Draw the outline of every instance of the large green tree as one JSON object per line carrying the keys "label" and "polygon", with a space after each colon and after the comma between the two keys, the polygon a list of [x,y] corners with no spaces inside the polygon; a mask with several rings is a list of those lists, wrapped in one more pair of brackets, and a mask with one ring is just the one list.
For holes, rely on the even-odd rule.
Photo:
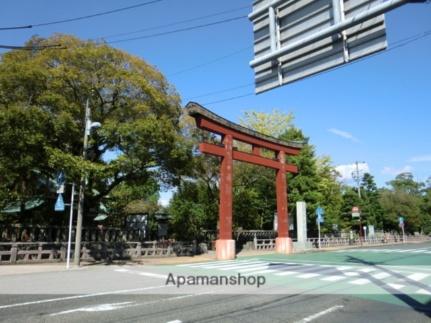
{"label": "large green tree", "polygon": [[393,180],[388,183],[389,187],[381,190],[380,197],[380,203],[384,211],[383,222],[385,230],[399,230],[398,225],[398,217],[402,215],[405,219],[405,227],[406,231],[412,233],[416,231],[423,231],[424,217],[423,218],[422,208],[423,198],[421,194],[421,190],[424,184],[414,181],[412,173],[401,173]]}
{"label": "large green tree", "polygon": [[374,225],[376,229],[383,229],[383,211],[379,201],[380,196],[379,191],[372,175],[368,173],[365,173],[362,178],[361,185],[360,184],[361,192],[361,199],[360,204],[361,210],[363,214],[363,218],[364,224]]}
{"label": "large green tree", "polygon": [[[134,199],[144,199],[155,194],[153,189],[125,189],[129,185],[133,188],[147,184],[154,188],[154,183],[172,183],[181,173],[190,156],[180,132],[179,119],[181,110],[179,95],[158,70],[141,59],[102,43],[83,41],[71,36],[56,35],[46,39],[35,37],[28,42],[27,46],[60,44],[65,48],[28,51],[11,51],[1,55],[0,68],[0,170],[0,197],[8,202],[15,200],[23,201],[40,192],[35,192],[41,175],[51,179],[56,171],[63,169],[70,180],[78,181],[82,173],[88,175],[86,208],[96,208],[100,201],[107,198],[113,201],[130,191]],[[82,159],[82,140],[84,129],[84,107],[87,99],[91,108],[91,119],[102,123],[102,127],[91,134],[86,160]],[[111,203],[110,207],[118,213],[125,205],[121,203]],[[110,159],[105,158],[107,154],[112,155]]]}

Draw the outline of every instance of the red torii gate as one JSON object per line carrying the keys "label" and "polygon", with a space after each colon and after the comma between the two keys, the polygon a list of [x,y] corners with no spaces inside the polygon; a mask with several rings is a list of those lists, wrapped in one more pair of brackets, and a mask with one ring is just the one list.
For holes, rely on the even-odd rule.
{"label": "red torii gate", "polygon": [[[189,114],[195,119],[197,127],[222,136],[222,146],[209,143],[202,143],[198,146],[201,152],[221,157],[220,175],[219,224],[219,236],[216,242],[216,253],[217,259],[235,259],[235,242],[232,238],[232,184],[233,160],[241,161],[270,168],[276,170],[276,185],[278,232],[276,240],[276,251],[282,253],[292,253],[292,241],[289,237],[288,214],[286,172],[297,173],[297,166],[286,163],[286,155],[297,155],[304,144],[297,142],[286,142],[259,133],[231,122],[215,114],[194,102],[189,102],[186,107]],[[252,152],[250,153],[233,149],[233,140],[240,141],[252,145]],[[271,159],[261,155],[262,148],[275,152],[276,159]]]}

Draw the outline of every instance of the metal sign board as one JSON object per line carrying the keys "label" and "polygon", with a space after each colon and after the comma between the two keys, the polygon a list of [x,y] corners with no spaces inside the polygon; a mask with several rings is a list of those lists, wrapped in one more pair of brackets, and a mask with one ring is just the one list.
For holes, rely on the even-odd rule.
{"label": "metal sign board", "polygon": [[61,171],[57,173],[56,178],[56,183],[57,187],[59,187],[63,185],[64,185],[65,181],[65,175],[63,171]]}
{"label": "metal sign board", "polygon": [[359,218],[360,216],[360,212],[352,212],[352,218]]}
{"label": "metal sign board", "polygon": [[380,51],[387,47],[384,13],[405,3],[407,1],[395,0],[255,0],[253,4],[253,10],[249,17],[253,24],[254,40],[254,58],[250,63],[255,73],[255,93],[260,93],[324,71]]}
{"label": "metal sign board", "polygon": [[323,208],[319,207],[316,210],[316,215],[318,224],[319,223],[323,223],[324,221],[324,212]]}
{"label": "metal sign board", "polygon": [[62,194],[59,194],[55,204],[55,208],[54,210],[58,212],[64,211],[65,209],[65,205],[63,199]]}

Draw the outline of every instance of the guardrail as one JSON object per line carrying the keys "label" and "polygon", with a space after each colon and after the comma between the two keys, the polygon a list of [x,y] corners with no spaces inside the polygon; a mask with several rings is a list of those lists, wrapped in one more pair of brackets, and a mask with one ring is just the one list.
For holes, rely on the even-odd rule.
{"label": "guardrail", "polygon": [[[172,256],[178,253],[178,245],[167,242],[162,242],[152,241],[150,242],[119,242],[115,243],[103,242],[82,242],[81,256],[81,260],[86,261],[125,259],[137,260],[146,257],[157,257]],[[13,264],[30,263],[53,262],[59,262],[66,261],[67,247],[67,243],[47,242],[20,242],[18,243],[0,243],[0,264]],[[71,257],[73,257],[73,246],[71,252]]]}

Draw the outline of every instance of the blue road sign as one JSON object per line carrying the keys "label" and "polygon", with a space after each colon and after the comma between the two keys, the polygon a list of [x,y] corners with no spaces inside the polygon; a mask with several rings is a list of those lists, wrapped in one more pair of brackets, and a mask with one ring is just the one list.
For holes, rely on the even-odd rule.
{"label": "blue road sign", "polygon": [[63,199],[62,194],[59,194],[55,204],[55,209],[53,210],[60,212],[60,211],[64,211],[65,209],[65,207]]}
{"label": "blue road sign", "polygon": [[56,177],[56,183],[57,187],[61,187],[59,186],[64,185],[65,181],[65,175],[63,171],[62,171],[58,172],[58,173]]}
{"label": "blue road sign", "polygon": [[404,217],[400,216],[399,219],[399,226],[403,226],[404,224]]}
{"label": "blue road sign", "polygon": [[319,223],[323,223],[324,221],[324,211],[322,207],[321,209],[320,205],[316,210],[317,222]]}

